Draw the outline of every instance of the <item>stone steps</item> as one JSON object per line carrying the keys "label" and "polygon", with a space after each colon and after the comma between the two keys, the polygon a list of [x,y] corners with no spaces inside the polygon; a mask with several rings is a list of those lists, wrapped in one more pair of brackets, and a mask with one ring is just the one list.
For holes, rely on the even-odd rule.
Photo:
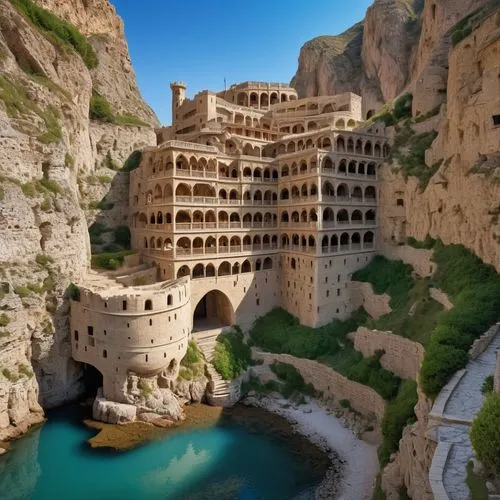
{"label": "stone steps", "polygon": [[220,333],[221,329],[216,329],[194,333],[193,337],[204,356],[207,362],[207,370],[211,380],[212,390],[212,404],[224,406],[230,397],[231,393],[231,382],[224,380],[211,364],[214,354],[214,350],[217,343],[217,338]]}

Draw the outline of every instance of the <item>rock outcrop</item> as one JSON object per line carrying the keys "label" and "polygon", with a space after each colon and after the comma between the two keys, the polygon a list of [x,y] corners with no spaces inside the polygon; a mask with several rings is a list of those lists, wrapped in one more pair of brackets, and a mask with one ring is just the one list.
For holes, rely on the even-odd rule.
{"label": "rock outcrop", "polygon": [[[121,21],[108,1],[38,1],[58,16],[68,19],[89,39],[96,51],[99,63],[94,69],[89,69],[79,54],[67,45],[59,43],[25,18],[9,0],[0,0],[0,232],[0,435],[0,439],[15,435],[44,417],[38,399],[46,409],[77,397],[83,389],[81,368],[72,360],[68,332],[68,302],[65,296],[69,283],[82,279],[89,265],[90,249],[87,225],[99,214],[109,228],[126,222],[126,199],[107,215],[106,211],[95,210],[95,201],[100,200],[108,190],[120,190],[126,179],[115,171],[134,150],[156,142],[153,128],[158,122],[140,96],[131,66]],[[93,91],[108,99],[114,114],[128,119],[111,123],[97,122],[89,119],[89,106]],[[137,118],[131,126],[132,114]]]}

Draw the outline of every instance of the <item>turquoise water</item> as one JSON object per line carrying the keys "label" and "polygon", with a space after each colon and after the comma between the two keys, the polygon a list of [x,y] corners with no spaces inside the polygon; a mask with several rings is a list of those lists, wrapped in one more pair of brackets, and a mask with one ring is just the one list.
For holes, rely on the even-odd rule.
{"label": "turquoise water", "polygon": [[307,491],[306,499],[321,479],[282,442],[234,423],[227,423],[206,429],[194,429],[170,434],[166,437],[126,452],[91,449],[85,441],[95,433],[83,425],[77,407],[54,412],[43,427],[13,444],[12,450],[0,459],[0,500],[30,499],[43,500],[87,500],[168,499],[199,500],[204,499],[289,500]]}

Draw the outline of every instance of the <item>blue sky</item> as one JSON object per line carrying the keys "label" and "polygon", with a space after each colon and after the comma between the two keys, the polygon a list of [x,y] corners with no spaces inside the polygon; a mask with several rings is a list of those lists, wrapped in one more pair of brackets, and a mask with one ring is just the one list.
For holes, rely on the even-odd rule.
{"label": "blue sky", "polygon": [[111,0],[124,22],[130,52],[140,88],[145,99],[151,105],[163,124],[170,124],[170,81],[183,80],[188,84],[187,95],[191,97],[200,90],[207,89],[216,91],[224,89],[224,77],[228,85],[246,80],[289,82],[297,68],[297,60],[302,44],[315,36],[340,33],[363,18],[366,9],[373,0],[255,0],[248,2],[237,0],[183,0],[176,2],[172,0]]}

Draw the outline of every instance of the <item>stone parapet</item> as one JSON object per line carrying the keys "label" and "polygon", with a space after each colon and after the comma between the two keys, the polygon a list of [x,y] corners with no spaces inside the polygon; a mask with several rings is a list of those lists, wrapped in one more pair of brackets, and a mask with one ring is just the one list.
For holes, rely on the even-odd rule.
{"label": "stone parapet", "polygon": [[350,401],[351,407],[367,416],[375,416],[378,422],[381,422],[385,412],[385,401],[376,391],[362,384],[350,380],[334,370],[325,365],[315,361],[284,354],[277,354],[258,351],[254,350],[253,354],[255,359],[264,361],[267,365],[276,361],[293,365],[300,372],[306,383],[311,383],[317,391],[323,392],[324,398],[333,397],[339,400],[345,399]]}
{"label": "stone parapet", "polygon": [[416,380],[424,357],[425,352],[422,345],[409,339],[387,332],[375,330],[371,330],[365,327],[360,327],[351,336],[354,340],[354,347],[365,356],[373,356],[378,350],[383,350],[384,353],[380,360],[382,366],[393,373],[402,378]]}
{"label": "stone parapet", "polygon": [[433,494],[435,500],[450,500],[445,488],[443,480],[446,465],[451,449],[453,445],[450,443],[441,441],[436,448],[429,473],[429,478]]}
{"label": "stone parapet", "polygon": [[376,294],[373,290],[371,283],[353,281],[348,284],[351,294],[351,298],[354,308],[364,307],[364,308],[372,318],[377,319],[382,316],[391,312],[392,310],[389,304],[391,298],[387,293],[380,294]]}
{"label": "stone parapet", "polygon": [[497,323],[491,327],[483,334],[477,339],[473,343],[468,353],[469,359],[475,359],[484,352],[496,335],[496,334],[500,332],[500,323]]}

